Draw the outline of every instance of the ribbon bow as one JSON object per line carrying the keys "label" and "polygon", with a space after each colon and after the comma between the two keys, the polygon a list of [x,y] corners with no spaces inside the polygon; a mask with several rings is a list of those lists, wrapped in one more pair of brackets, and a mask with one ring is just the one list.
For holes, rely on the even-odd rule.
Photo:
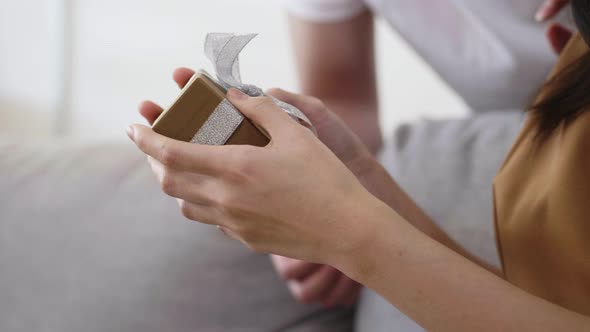
{"label": "ribbon bow", "polygon": [[[239,55],[248,43],[258,35],[256,34],[239,34],[217,33],[211,33],[207,35],[205,43],[205,51],[206,55],[213,64],[219,84],[226,89],[235,88],[252,97],[265,96],[263,90],[256,86],[242,83],[240,74]],[[275,103],[284,111],[294,119],[310,128],[315,134],[315,130],[309,119],[297,108],[289,104],[272,97]]]}

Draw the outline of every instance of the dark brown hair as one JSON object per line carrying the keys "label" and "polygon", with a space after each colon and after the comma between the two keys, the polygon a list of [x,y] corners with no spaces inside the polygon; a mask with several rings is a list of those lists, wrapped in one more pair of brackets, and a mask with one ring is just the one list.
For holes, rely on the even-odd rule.
{"label": "dark brown hair", "polygon": [[[590,108],[590,52],[587,52],[549,80],[541,90],[546,90],[549,92],[534,103],[529,109],[532,114],[538,118],[538,133],[537,138],[542,139],[547,138],[561,126],[572,122],[581,114]],[[586,43],[590,45],[590,0],[571,0],[572,12],[573,19]]]}

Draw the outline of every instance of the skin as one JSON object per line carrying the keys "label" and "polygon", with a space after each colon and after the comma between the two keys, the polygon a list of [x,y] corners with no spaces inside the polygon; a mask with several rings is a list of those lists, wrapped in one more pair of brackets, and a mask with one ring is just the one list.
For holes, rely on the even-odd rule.
{"label": "skin", "polygon": [[544,22],[554,17],[569,4],[569,0],[545,0],[539,8],[534,18],[539,22]]}
{"label": "skin", "polygon": [[[328,112],[324,103],[315,98],[301,96],[278,89],[273,89],[266,93],[291,104],[304,111],[313,123],[318,133],[319,138],[347,167],[369,191],[381,199],[398,208],[401,213],[411,218],[416,226],[433,238],[450,247],[494,273],[499,274],[497,270],[471,255],[452,240],[437,226],[414,204],[400,204],[397,197],[403,197],[410,202],[409,198],[395,182],[389,182],[389,186],[383,186],[382,178],[387,179],[387,173],[375,160],[373,156],[356,135],[351,135],[350,130],[343,121],[332,112]],[[276,255],[271,255],[271,259],[280,276],[286,281],[290,291],[296,299],[303,303],[320,303],[329,308],[337,306],[350,306],[357,302],[361,285],[334,267],[313,263]],[[151,125],[163,111],[161,107],[147,100],[140,105],[140,112]],[[190,79],[195,72],[186,68],[179,68],[174,72],[173,78],[181,89]],[[379,173],[382,177],[368,176],[372,173]],[[160,174],[161,182],[164,176]],[[163,183],[163,187],[170,186]]]}
{"label": "skin", "polygon": [[[381,133],[378,122],[374,53],[373,22],[372,15],[367,12],[346,22],[330,24],[315,24],[291,18],[290,23],[297,56],[302,88],[305,93],[319,97],[323,100],[344,120],[369,148],[372,153],[376,152],[381,144]],[[312,263],[275,255],[270,256],[278,273],[286,282],[295,299],[303,303],[319,303],[329,308],[336,306],[349,306],[355,303],[359,295],[361,285],[333,267]],[[547,37],[553,49],[559,54],[572,35],[571,31],[558,24],[551,24],[547,30]],[[536,16],[537,21],[544,22],[554,17],[569,2],[565,0],[548,0],[540,8]],[[152,124],[162,111],[160,107],[150,102],[144,102],[140,107],[141,114]],[[192,70],[180,69],[174,73],[174,79],[181,88],[193,74]],[[329,135],[325,133],[338,131],[338,128],[331,128],[322,131],[324,142]],[[343,137],[338,137],[327,144],[332,150]],[[373,192],[379,191],[377,184],[367,186]],[[338,150],[347,149],[345,141]]]}
{"label": "skin", "polygon": [[[559,55],[573,34],[569,29],[558,23],[549,24],[546,34],[550,44],[554,51]],[[546,22],[552,19],[558,14],[569,4],[569,0],[546,0],[537,11],[535,18],[538,22]]]}
{"label": "skin", "polygon": [[[360,138],[374,154],[382,144],[382,135],[379,123],[375,66],[373,20],[372,14],[368,11],[346,21],[327,24],[318,24],[290,17],[290,26],[299,72],[300,81],[303,93],[317,97],[325,102]],[[302,303],[321,303],[328,307],[350,304],[350,299],[358,299],[360,285],[341,273],[336,283],[331,274],[321,272],[331,267],[323,267],[319,265],[277,256],[271,256],[278,274],[285,279],[294,297]],[[561,53],[573,33],[560,24],[554,23],[547,28],[547,37],[551,46],[557,54]],[[553,18],[568,4],[568,0],[547,0],[539,9],[535,17],[540,22],[545,22]],[[316,273],[325,276],[321,279]]]}
{"label": "skin", "polygon": [[[381,131],[379,124],[374,50],[373,17],[368,11],[348,21],[330,24],[315,24],[290,17],[290,25],[302,90],[306,94],[312,95],[320,99],[336,111],[337,115],[343,119],[369,148],[371,153],[376,153],[382,144]],[[304,303],[319,303],[329,308],[336,306],[349,306],[357,301],[362,286],[334,268],[278,256],[270,256],[278,273],[285,279],[295,299]],[[323,273],[324,269],[333,270],[333,273]]]}
{"label": "skin", "polygon": [[[590,328],[590,319],[528,294],[471,261],[434,238],[436,233],[429,234],[420,228],[427,224],[425,216],[407,195],[384,196],[382,201],[369,192],[363,184],[379,183],[384,192],[400,193],[399,187],[360,144],[355,154],[346,149],[340,157],[312,133],[292,120],[268,98],[252,98],[231,89],[227,97],[247,117],[265,129],[271,136],[271,142],[267,147],[235,146],[214,147],[181,142],[159,135],[146,126],[134,125],[129,128],[128,135],[147,156],[164,192],[178,199],[182,212],[187,218],[208,224],[220,226],[228,235],[240,241],[253,250],[333,266],[355,280],[373,289],[429,331],[551,331],[562,330],[581,331]],[[359,139],[349,130],[325,107],[315,99],[284,93],[308,115],[321,114],[315,120],[320,127],[338,128],[338,135],[349,142],[353,151]],[[332,135],[327,129],[323,137],[329,142]],[[302,107],[313,101],[314,110]]]}
{"label": "skin", "polygon": [[290,17],[289,21],[295,50],[300,81],[303,94],[310,95],[320,99],[335,111],[337,115],[350,125],[352,130],[358,135],[371,152],[376,153],[382,144],[381,131],[379,125],[375,67],[373,17],[368,11],[346,21],[327,24],[317,24]]}
{"label": "skin", "polygon": [[[346,307],[352,306],[358,300],[361,285],[333,267],[303,261],[271,254],[271,259],[279,275],[287,284],[290,291],[296,300],[303,303],[310,304],[318,303],[330,308],[339,306]],[[308,117],[313,120],[321,138],[325,140],[329,147],[338,153],[344,163],[356,173],[360,173],[357,166],[362,164],[361,160],[371,157],[363,144],[343,133],[347,133],[341,130],[343,123],[338,119],[334,121],[323,120],[325,115],[333,117],[333,113],[308,112]],[[151,125],[162,112],[162,108],[150,101],[144,101],[139,108],[140,113]],[[181,89],[188,82],[195,72],[186,68],[179,68],[173,73],[173,79]],[[305,102],[304,107],[309,110],[322,110],[323,104],[318,100],[309,98]],[[283,99],[287,98],[281,90],[272,90],[267,93]]]}

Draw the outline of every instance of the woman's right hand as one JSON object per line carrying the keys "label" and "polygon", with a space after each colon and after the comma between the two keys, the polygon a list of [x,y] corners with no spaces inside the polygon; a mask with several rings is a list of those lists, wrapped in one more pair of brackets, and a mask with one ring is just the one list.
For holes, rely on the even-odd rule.
{"label": "woman's right hand", "polygon": [[[274,266],[278,273],[286,282],[294,298],[303,303],[319,303],[326,307],[345,306],[351,306],[357,301],[362,286],[333,267],[273,255],[271,258]],[[336,154],[339,158],[361,181],[376,162],[371,154],[362,142],[346,125],[342,120],[328,109],[320,100],[287,92],[279,89],[272,89],[266,93],[293,105],[305,113],[314,125],[322,142]],[[150,101],[146,101],[141,104],[139,112],[151,125],[163,111],[161,107]],[[191,69],[179,68],[174,73],[173,78],[181,89],[195,73]]]}

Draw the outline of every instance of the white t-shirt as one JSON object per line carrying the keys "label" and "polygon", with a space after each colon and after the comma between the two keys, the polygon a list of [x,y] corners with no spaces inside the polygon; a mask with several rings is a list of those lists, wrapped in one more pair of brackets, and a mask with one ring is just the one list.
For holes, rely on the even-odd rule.
{"label": "white t-shirt", "polygon": [[[528,104],[548,74],[556,59],[544,34],[546,26],[535,21],[534,14],[543,1],[539,0],[282,0],[285,6],[293,15],[317,22],[334,22],[348,19],[368,8],[385,19],[399,32],[432,67],[466,102],[475,111],[521,109]],[[567,19],[567,15],[562,14],[559,19],[563,24]]]}

